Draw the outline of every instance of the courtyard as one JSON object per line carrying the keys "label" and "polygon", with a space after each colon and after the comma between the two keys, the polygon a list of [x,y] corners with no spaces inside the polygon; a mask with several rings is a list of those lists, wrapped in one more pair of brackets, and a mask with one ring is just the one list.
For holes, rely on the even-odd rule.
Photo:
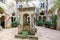
{"label": "courtyard", "polygon": [[[60,40],[60,31],[56,30],[54,30],[47,28],[43,27],[35,26],[37,29],[36,37],[37,36],[38,36],[38,40]],[[30,40],[28,39],[15,38],[15,35],[19,34],[18,33],[18,28],[12,28],[10,29],[4,29],[1,31],[0,32],[0,40]]]}
{"label": "courtyard", "polygon": [[0,40],[60,40],[60,0],[0,0]]}

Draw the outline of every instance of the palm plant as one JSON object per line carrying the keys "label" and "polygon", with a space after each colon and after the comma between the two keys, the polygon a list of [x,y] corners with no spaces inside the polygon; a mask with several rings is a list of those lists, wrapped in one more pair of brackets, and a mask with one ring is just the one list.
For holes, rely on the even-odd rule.
{"label": "palm plant", "polygon": [[51,9],[52,13],[53,12],[58,8],[60,8],[60,0],[56,0],[55,3],[55,4]]}

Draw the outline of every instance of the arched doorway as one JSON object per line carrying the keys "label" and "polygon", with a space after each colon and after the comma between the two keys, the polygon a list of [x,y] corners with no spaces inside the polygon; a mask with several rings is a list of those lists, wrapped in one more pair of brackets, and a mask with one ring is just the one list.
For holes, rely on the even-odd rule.
{"label": "arched doorway", "polygon": [[5,28],[5,19],[4,12],[5,12],[3,8],[1,6],[0,8],[0,26],[2,26],[2,28]]}
{"label": "arched doorway", "polygon": [[23,17],[23,30],[28,30],[29,32],[30,26],[30,19],[29,14],[24,14]]}
{"label": "arched doorway", "polygon": [[24,14],[23,17],[23,24],[27,23],[30,24],[30,18],[28,14]]}
{"label": "arched doorway", "polygon": [[16,15],[15,17],[16,14],[14,13],[16,12],[12,13],[11,21],[11,25],[13,28],[13,24],[12,24],[16,19]]}
{"label": "arched doorway", "polygon": [[0,19],[0,26],[2,26],[2,28],[5,28],[5,16],[2,16]]}

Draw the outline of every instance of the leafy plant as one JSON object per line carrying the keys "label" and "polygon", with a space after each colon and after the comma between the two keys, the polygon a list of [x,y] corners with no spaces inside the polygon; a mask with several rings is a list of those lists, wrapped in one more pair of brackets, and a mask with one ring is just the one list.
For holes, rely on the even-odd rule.
{"label": "leafy plant", "polygon": [[45,25],[49,26],[48,27],[52,25],[51,22],[45,21]]}
{"label": "leafy plant", "polygon": [[57,22],[57,15],[53,15],[52,18],[52,24],[55,28],[56,30]]}
{"label": "leafy plant", "polygon": [[20,24],[18,20],[16,20],[12,22],[12,27],[16,27]]}
{"label": "leafy plant", "polygon": [[58,8],[60,8],[60,0],[55,0],[55,4],[54,5],[51,9],[52,12],[56,12],[54,11]]}
{"label": "leafy plant", "polygon": [[41,26],[45,23],[41,20],[40,20],[37,22],[38,26]]}
{"label": "leafy plant", "polygon": [[29,34],[29,32],[27,31],[23,31],[22,34],[23,37],[27,37]]}

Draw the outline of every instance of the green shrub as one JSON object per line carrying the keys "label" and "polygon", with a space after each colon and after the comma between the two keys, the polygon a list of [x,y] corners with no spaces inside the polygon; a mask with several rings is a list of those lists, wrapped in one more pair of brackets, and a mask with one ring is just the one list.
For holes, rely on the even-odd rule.
{"label": "green shrub", "polygon": [[52,17],[52,27],[53,25],[56,30],[57,22],[57,15],[54,14]]}
{"label": "green shrub", "polygon": [[41,20],[37,22],[38,26],[41,26],[45,23]]}
{"label": "green shrub", "polygon": [[16,27],[21,23],[17,20],[16,20],[12,22],[12,27]]}
{"label": "green shrub", "polygon": [[45,21],[45,25],[50,26],[52,25],[51,22]]}
{"label": "green shrub", "polygon": [[22,34],[23,37],[27,37],[29,34],[29,32],[27,31],[23,31]]}

